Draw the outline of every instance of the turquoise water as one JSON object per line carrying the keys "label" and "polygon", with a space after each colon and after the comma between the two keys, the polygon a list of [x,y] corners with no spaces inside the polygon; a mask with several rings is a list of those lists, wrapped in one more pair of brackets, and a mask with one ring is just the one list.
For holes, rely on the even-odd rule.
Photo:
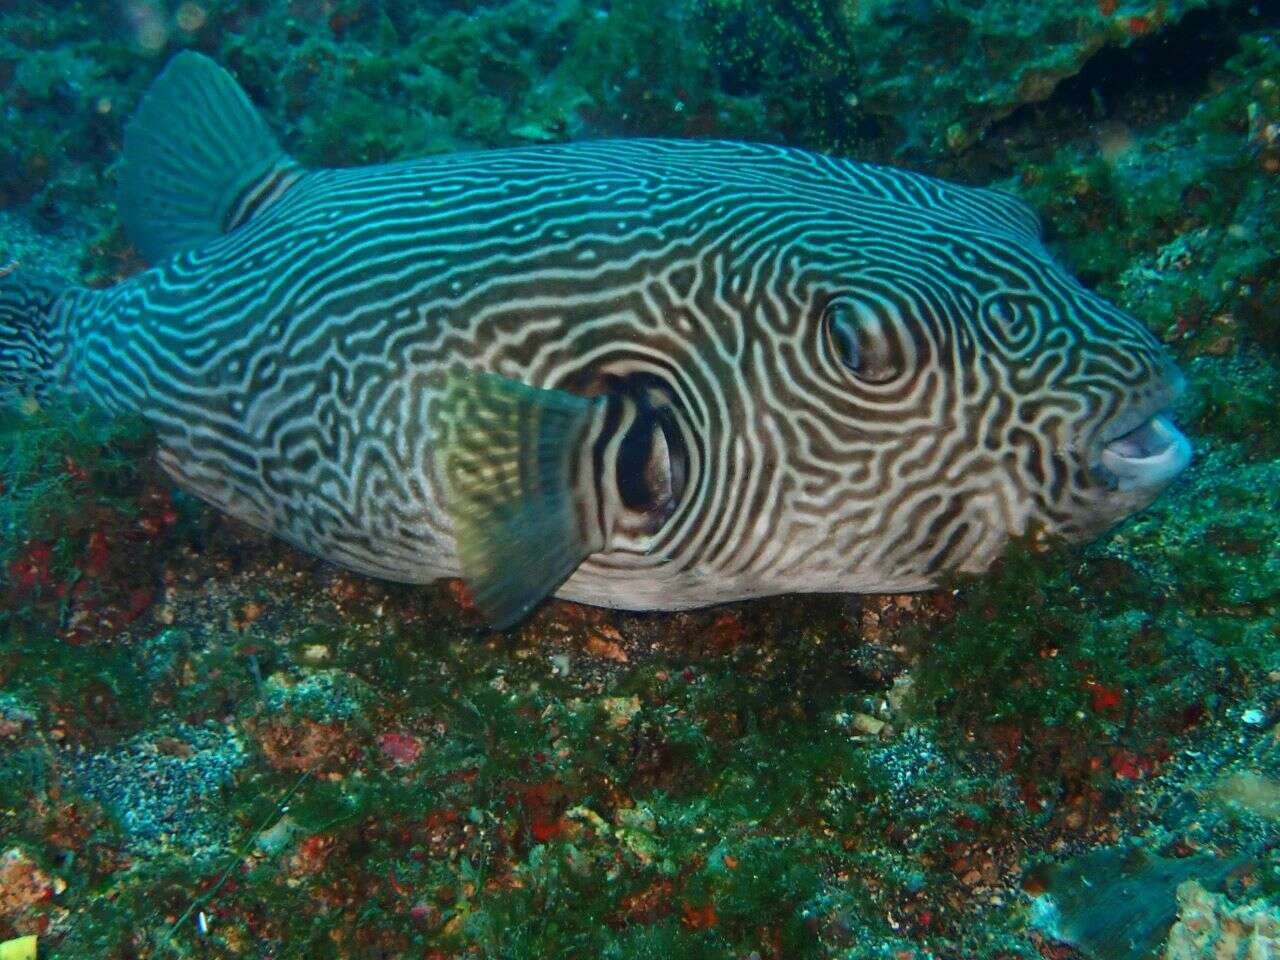
{"label": "turquoise water", "polygon": [[0,862],[0,957],[1044,957],[1243,957],[1232,936],[1277,945],[1280,490],[1280,21],[1266,3],[666,1],[265,2],[0,3]]}

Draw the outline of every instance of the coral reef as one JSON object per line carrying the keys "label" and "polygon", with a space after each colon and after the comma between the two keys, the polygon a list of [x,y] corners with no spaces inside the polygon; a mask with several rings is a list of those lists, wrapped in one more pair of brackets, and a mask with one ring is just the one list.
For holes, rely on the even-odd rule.
{"label": "coral reef", "polygon": [[1166,32],[1194,13],[1232,7],[1228,0],[1183,0],[1144,2],[1053,0],[1033,4],[927,3],[916,0],[824,0],[749,2],[742,0],[699,0],[697,7],[708,33],[710,54],[725,88],[736,93],[758,95],[768,104],[770,118],[790,136],[812,137],[814,144],[825,148],[875,150],[882,156],[911,156],[933,159],[965,151],[979,141],[992,126],[1019,109],[1049,99],[1063,80],[1075,76],[1101,51],[1114,51]]}
{"label": "coral reef", "polygon": [[122,24],[84,0],[63,4],[39,1],[7,13],[0,38],[0,85],[8,118],[0,138],[0,162],[7,172],[0,191],[0,207],[25,203],[42,226],[95,238],[87,249],[86,272],[105,282],[117,270],[132,268],[111,211],[95,201],[113,191],[112,168],[125,120],[167,55],[181,47],[199,48],[234,70],[291,151],[307,164],[348,165],[451,150],[621,133],[753,135],[762,130],[757,104],[721,92],[682,5],[623,0],[604,6],[579,0],[511,0],[448,10],[447,6],[379,3],[252,3],[222,0],[169,6],[147,0],[131,3]]}
{"label": "coral reef", "polygon": [[1065,147],[1047,163],[1024,165],[1013,188],[1028,197],[1045,218],[1052,234],[1067,239],[1063,253],[1071,268],[1141,316],[1164,321],[1159,333],[1185,355],[1227,356],[1235,353],[1244,327],[1253,342],[1276,347],[1274,316],[1280,293],[1275,287],[1276,251],[1280,243],[1274,213],[1280,203],[1280,83],[1280,51],[1274,30],[1242,36],[1238,53],[1227,61],[1209,93],[1178,120],[1143,131],[1117,125],[1100,130],[1097,142]]}
{"label": "coral reef", "polygon": [[[778,138],[868,157],[909,156],[922,170],[1004,182],[1042,213],[1053,249],[1073,270],[1149,324],[1180,358],[1190,382],[1177,414],[1197,443],[1196,465],[1150,509],[1087,549],[1021,543],[991,575],[918,596],[786,598],[673,615],[625,615],[554,602],[509,634],[485,632],[457,584],[411,590],[340,573],[176,494],[150,463],[147,431],[61,402],[0,409],[0,937],[38,934],[42,957],[334,957],[1081,958],[1114,949],[1096,890],[1138,889],[1149,899],[1140,944],[1183,959],[1274,938],[1280,793],[1280,356],[1280,27],[1263,5],[1184,2],[995,3],[502,0],[317,0],[100,4],[41,0],[4,7],[1,41],[0,254],[104,284],[139,268],[110,205],[123,120],[169,52],[195,46],[231,66],[304,162],[346,164],[448,150],[609,134]],[[1113,97],[1098,73],[1106,64],[1137,79]]]}

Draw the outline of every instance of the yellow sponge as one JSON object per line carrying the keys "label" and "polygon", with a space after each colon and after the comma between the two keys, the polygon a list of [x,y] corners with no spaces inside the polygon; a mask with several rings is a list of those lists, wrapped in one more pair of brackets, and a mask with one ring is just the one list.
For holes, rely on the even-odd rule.
{"label": "yellow sponge", "polygon": [[0,960],[37,960],[37,936],[29,935],[0,943]]}

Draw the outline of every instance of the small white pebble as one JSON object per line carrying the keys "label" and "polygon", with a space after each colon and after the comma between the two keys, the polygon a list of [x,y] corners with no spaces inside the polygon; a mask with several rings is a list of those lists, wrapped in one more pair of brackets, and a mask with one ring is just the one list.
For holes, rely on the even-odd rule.
{"label": "small white pebble", "polygon": [[1257,708],[1251,708],[1244,711],[1241,716],[1242,723],[1252,726],[1258,726],[1264,723],[1265,719],[1265,715],[1263,711]]}
{"label": "small white pebble", "polygon": [[875,736],[880,734],[886,726],[885,722],[864,713],[854,713],[851,719],[851,724],[854,729],[860,733],[869,734]]}

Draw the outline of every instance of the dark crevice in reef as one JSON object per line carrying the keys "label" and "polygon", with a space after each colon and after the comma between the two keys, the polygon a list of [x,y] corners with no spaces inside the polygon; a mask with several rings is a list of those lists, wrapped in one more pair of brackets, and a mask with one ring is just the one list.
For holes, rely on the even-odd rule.
{"label": "dark crevice in reef", "polygon": [[1078,74],[1063,80],[1047,100],[1023,106],[990,128],[963,163],[967,177],[979,176],[989,180],[1008,175],[1019,162],[1043,162],[1067,143],[1094,140],[1106,126],[1140,129],[1174,120],[1212,88],[1215,74],[1239,51],[1239,36],[1259,29],[1280,25],[1280,3],[1242,2],[1221,9],[1193,11],[1175,25],[1138,40],[1123,48],[1107,47],[1090,59]]}

